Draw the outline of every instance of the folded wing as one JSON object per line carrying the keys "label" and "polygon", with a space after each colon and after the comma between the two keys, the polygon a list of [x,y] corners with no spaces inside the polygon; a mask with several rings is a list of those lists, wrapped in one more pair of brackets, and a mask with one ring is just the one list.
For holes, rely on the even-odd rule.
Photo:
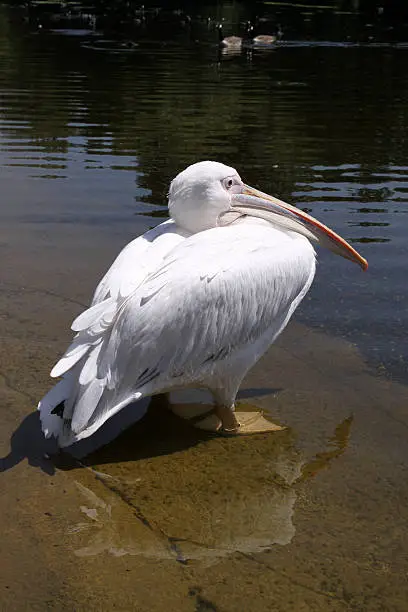
{"label": "folded wing", "polygon": [[[76,440],[90,435],[115,413],[133,400],[176,387],[207,383],[222,364],[248,350],[254,353],[246,359],[249,368],[285,326],[291,315],[311,284],[314,273],[314,252],[309,242],[301,237],[293,248],[294,242],[273,229],[261,227],[258,236],[259,243],[253,241],[253,233],[243,224],[241,228],[217,228],[196,234],[181,241],[162,258],[161,264],[125,297],[119,292],[121,299],[114,313],[85,327],[81,328],[80,334],[87,349],[81,360],[70,398],[65,403],[64,418],[70,420],[70,427]],[[85,350],[73,345],[64,357],[58,373],[73,367],[72,351]],[[82,324],[87,322],[85,313]]]}
{"label": "folded wing", "polygon": [[124,301],[146,278],[154,270],[160,265],[164,256],[189,235],[182,231],[170,219],[134,240],[123,249],[98,285],[93,298],[91,307],[76,318],[71,327],[76,335],[64,355],[50,372],[52,377],[64,376],[62,380],[40,401],[38,406],[44,432],[47,437],[53,435],[58,436],[67,430],[66,423],[71,421],[79,390],[83,387],[87,387],[87,394],[83,399],[90,402],[96,402],[100,391],[97,385],[89,385],[93,372],[93,367],[100,353],[103,341],[109,334],[114,320]]}

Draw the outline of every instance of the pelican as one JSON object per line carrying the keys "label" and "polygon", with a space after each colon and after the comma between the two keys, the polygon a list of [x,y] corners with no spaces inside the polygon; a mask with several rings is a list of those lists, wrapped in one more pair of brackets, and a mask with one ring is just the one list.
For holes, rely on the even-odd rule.
{"label": "pelican", "polygon": [[168,198],[169,219],[129,243],[120,253],[97,287],[90,307],[74,320],[72,328],[76,335],[65,353],[51,371],[51,377],[63,377],[38,404],[44,435],[57,437],[61,448],[91,435],[123,407],[144,397],[187,387],[204,388],[212,392],[221,433],[237,434],[240,426],[234,411],[234,401],[242,379],[282,331],[310,287],[315,274],[315,253],[312,243],[320,244],[367,269],[367,261],[343,239],[314,218],[295,207],[245,184],[235,169],[214,161],[202,161],[188,167],[171,182]]}

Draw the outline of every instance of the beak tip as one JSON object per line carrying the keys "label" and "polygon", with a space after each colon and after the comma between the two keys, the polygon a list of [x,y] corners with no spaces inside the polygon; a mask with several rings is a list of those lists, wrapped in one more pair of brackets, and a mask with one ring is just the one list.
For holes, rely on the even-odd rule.
{"label": "beak tip", "polygon": [[367,271],[368,267],[368,261],[364,258],[362,258],[361,265],[361,267],[364,272]]}

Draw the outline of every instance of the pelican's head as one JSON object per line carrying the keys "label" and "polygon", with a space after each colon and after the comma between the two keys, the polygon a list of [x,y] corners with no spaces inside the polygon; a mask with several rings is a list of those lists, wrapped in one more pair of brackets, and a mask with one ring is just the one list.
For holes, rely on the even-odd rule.
{"label": "pelican's head", "polygon": [[249,186],[245,185],[235,169],[214,161],[204,161],[193,164],[177,175],[171,183],[169,191],[169,209],[171,218],[182,228],[193,233],[233,223],[242,216],[252,216],[264,219],[283,231],[296,232],[346,258],[358,264],[365,270],[368,266],[367,262],[350,244],[330,229],[311,216],[297,208]]}
{"label": "pelican's head", "polygon": [[235,193],[242,193],[244,185],[235,169],[214,161],[202,161],[189,166],[175,177],[170,186],[169,193],[169,207],[170,215],[178,225],[194,233],[215,227],[219,224],[220,216],[231,209],[231,195]]}

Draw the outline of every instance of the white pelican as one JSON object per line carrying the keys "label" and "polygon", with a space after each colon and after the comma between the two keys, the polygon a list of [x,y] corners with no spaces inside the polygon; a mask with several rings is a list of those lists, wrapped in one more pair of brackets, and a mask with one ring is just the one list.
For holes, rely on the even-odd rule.
{"label": "white pelican", "polygon": [[128,404],[143,397],[186,387],[206,388],[212,392],[223,432],[236,433],[239,427],[234,411],[234,401],[242,379],[285,327],[294,311],[309,289],[315,273],[315,253],[310,241],[319,243],[366,269],[368,264],[349,244],[321,223],[299,209],[244,184],[235,169],[213,161],[204,161],[189,166],[172,181],[169,192],[170,219],[129,243],[121,252],[96,289],[91,307],[75,319],[71,327],[77,336],[50,373],[52,377],[63,377],[39,403],[40,416],[45,437],[56,436],[61,447],[90,436],[108,419]]}

